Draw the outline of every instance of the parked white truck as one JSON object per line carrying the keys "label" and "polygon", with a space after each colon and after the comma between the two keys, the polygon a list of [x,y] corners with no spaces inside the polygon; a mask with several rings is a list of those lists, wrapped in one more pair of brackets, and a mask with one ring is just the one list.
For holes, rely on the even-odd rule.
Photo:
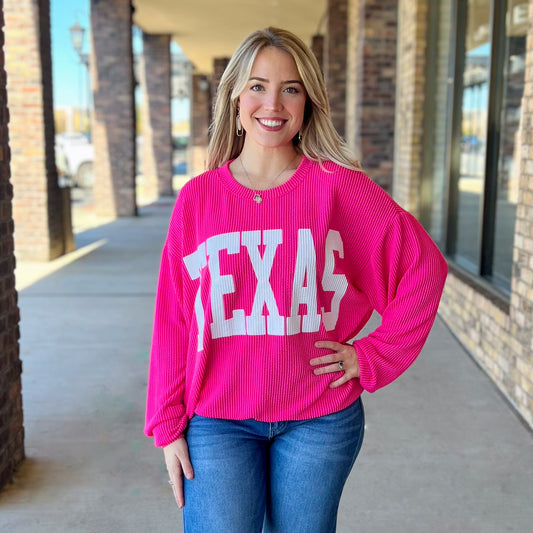
{"label": "parked white truck", "polygon": [[93,166],[94,154],[94,150],[93,146],[86,135],[79,133],[64,133],[56,135],[55,143],[56,165],[61,183],[64,185],[73,185],[82,188],[89,188],[93,186],[94,182]]}

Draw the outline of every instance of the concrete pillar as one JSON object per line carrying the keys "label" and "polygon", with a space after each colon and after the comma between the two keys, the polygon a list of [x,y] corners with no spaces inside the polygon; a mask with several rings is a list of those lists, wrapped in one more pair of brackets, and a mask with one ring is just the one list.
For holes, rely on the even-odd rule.
{"label": "concrete pillar", "polygon": [[193,74],[192,79],[191,123],[191,133],[190,137],[191,147],[189,154],[190,160],[191,176],[197,175],[205,170],[206,166],[208,139],[208,130],[211,118],[211,101],[210,80],[206,75],[200,74]]}
{"label": "concrete pillar", "polygon": [[55,158],[55,127],[54,123],[50,36],[50,0],[4,0],[4,14],[6,23],[5,42],[5,62],[8,79],[10,118],[11,173],[14,190],[13,211],[15,223],[15,242],[17,258],[24,260],[48,261],[74,249],[70,216],[69,190],[59,189]]}
{"label": "concrete pillar", "polygon": [[143,33],[143,57],[141,73],[141,84],[143,92],[142,123],[142,134],[143,138],[142,153],[142,172],[144,180],[144,194],[146,198],[155,200],[161,196],[173,196],[172,175],[172,157],[173,151],[171,130],[172,126],[171,115],[171,72],[170,35],[152,35]]}
{"label": "concrete pillar", "polygon": [[94,110],[92,118],[92,136],[95,153],[94,170],[95,177],[94,190],[95,211],[98,215],[107,217],[132,216],[137,214],[135,187],[136,167],[136,140],[132,38],[132,8],[130,0],[92,0],[91,5],[91,35],[92,41],[90,62],[94,103]]}
{"label": "concrete pillar", "polygon": [[211,106],[214,110],[218,87],[222,76],[226,67],[229,62],[230,58],[228,57],[223,57],[221,58],[215,58],[213,62],[213,75],[211,81],[211,100],[212,98]]}
{"label": "concrete pillar", "polygon": [[426,97],[425,71],[426,71],[427,0],[400,1],[398,17],[399,22],[397,43],[398,53],[396,97],[397,101],[395,122],[396,126],[393,187],[393,196],[402,206],[420,218],[422,172],[424,141],[424,109]]}
{"label": "concrete pillar", "polygon": [[0,0],[0,348],[0,488],[10,481],[14,472],[24,458],[24,437],[21,386],[21,364],[19,356],[19,314],[15,284],[14,270],[15,266],[12,209],[13,188],[10,182],[10,155],[8,126],[9,114],[7,103],[6,78],[3,47],[4,37],[4,19],[3,2]]}
{"label": "concrete pillar", "polygon": [[328,0],[328,13],[327,32],[325,37],[323,70],[330,103],[332,121],[340,136],[345,137],[346,99],[347,37],[348,28],[347,23],[348,0]]}
{"label": "concrete pillar", "polygon": [[351,148],[358,154],[365,169],[377,183],[390,193],[392,186],[396,91],[397,18],[398,0],[350,0],[348,14],[348,68],[346,121],[347,125],[347,141]]}

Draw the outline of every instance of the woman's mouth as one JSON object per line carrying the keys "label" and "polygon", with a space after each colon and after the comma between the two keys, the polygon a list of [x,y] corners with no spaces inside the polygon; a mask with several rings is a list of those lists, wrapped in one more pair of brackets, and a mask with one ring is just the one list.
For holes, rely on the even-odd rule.
{"label": "woman's mouth", "polygon": [[264,127],[268,129],[275,130],[279,129],[284,125],[286,121],[281,119],[264,119],[258,118],[257,121]]}

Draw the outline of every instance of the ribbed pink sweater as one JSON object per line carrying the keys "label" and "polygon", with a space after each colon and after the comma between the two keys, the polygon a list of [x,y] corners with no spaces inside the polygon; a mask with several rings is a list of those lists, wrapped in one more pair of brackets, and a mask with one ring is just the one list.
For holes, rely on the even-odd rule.
{"label": "ribbed pink sweater", "polygon": [[[165,446],[181,436],[194,413],[207,417],[257,420],[267,422],[313,418],[341,410],[355,401],[364,390],[372,392],[396,379],[413,362],[422,348],[434,320],[447,271],[447,263],[420,224],[365,175],[330,163],[321,166],[304,158],[293,176],[283,185],[261,192],[262,203],[253,200],[254,192],[234,181],[227,164],[191,180],[179,193],[163,251],[157,294],[149,376],[145,434],[154,437],[157,446]],[[314,346],[315,341],[325,339],[346,343],[355,337],[376,309],[383,321],[373,333],[353,342],[360,362],[360,376],[335,390],[328,385],[340,376],[336,373],[316,376],[308,360],[329,352]]]}

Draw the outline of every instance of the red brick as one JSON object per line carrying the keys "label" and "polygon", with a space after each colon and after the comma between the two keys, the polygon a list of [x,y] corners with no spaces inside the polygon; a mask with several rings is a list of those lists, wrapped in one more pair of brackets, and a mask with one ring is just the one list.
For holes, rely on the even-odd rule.
{"label": "red brick", "polygon": [[[64,205],[55,167],[55,129],[53,115],[53,105],[50,36],[50,0],[4,0],[4,13],[6,22],[5,49],[6,69],[9,73],[8,82],[10,114],[6,107],[0,110],[4,122],[10,121],[10,139],[11,151],[2,153],[2,160],[11,160],[11,172],[15,193],[13,201],[13,214],[16,224],[15,245],[18,258],[29,260],[48,261],[72,250],[72,229],[65,224],[65,218],[70,216],[65,211],[71,205]],[[33,197],[31,217],[24,200],[27,191],[32,191]]]}
{"label": "red brick", "polygon": [[[9,166],[5,163],[0,163],[0,451],[0,488],[10,481],[14,473],[24,458],[22,398],[21,393],[21,368],[19,344],[19,314],[14,278],[15,259],[14,255],[12,211],[11,205],[12,195]],[[7,102],[4,50],[0,49],[0,150],[5,160],[9,161],[9,139],[7,119],[9,115],[6,108]],[[3,26],[3,2],[0,0],[0,26]],[[0,29],[0,48],[4,41],[4,31]]]}
{"label": "red brick", "polygon": [[143,144],[142,149],[142,172],[144,179],[144,193],[147,198],[156,199],[161,196],[169,196],[173,194],[172,181],[173,174],[172,164],[171,111],[171,72],[170,35],[153,35],[143,34],[143,68],[141,74],[141,84],[144,96],[142,119]]}
{"label": "red brick", "polygon": [[137,214],[135,189],[136,171],[136,124],[134,94],[133,56],[131,35],[132,27],[132,13],[130,0],[107,0],[91,3],[91,73],[94,101],[94,111],[92,119],[92,135],[95,152],[94,172],[95,176],[94,193],[96,213],[105,217],[132,216]]}

